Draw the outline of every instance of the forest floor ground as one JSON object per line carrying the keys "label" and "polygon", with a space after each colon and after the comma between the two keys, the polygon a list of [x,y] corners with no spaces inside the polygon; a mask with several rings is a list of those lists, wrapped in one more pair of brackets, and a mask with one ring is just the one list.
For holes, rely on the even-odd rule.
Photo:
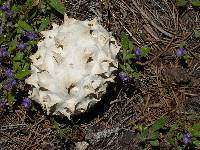
{"label": "forest floor ground", "polygon": [[[122,31],[126,32],[137,48],[146,45],[151,48],[151,52],[144,61],[137,62],[141,69],[139,70],[142,76],[138,79],[134,79],[126,83],[122,82],[117,77],[115,83],[108,87],[107,93],[102,99],[102,101],[95,106],[88,112],[84,114],[72,117],[71,121],[64,117],[52,117],[45,115],[44,111],[31,112],[27,112],[20,108],[13,112],[1,114],[0,119],[1,128],[0,131],[1,137],[0,149],[7,150],[29,149],[33,150],[44,149],[61,149],[66,150],[74,148],[76,142],[86,141],[89,143],[88,150],[138,150],[138,145],[136,125],[150,126],[156,120],[164,115],[168,117],[168,122],[166,126],[169,127],[176,121],[190,115],[200,114],[200,46],[199,39],[194,31],[200,29],[200,14],[198,9],[190,7],[189,5],[184,8],[177,7],[175,1],[167,0],[138,0],[136,4],[131,0],[107,0],[103,1],[79,0],[81,1],[72,0],[65,3],[67,15],[76,19],[83,20],[90,20],[96,17],[103,26],[115,36],[120,44],[120,36]],[[187,63],[177,58],[175,53],[177,48],[183,43],[189,57]],[[174,149],[166,141],[165,133],[159,136],[160,149]],[[192,124],[196,121],[192,120],[184,124]],[[148,149],[152,149],[150,144],[145,146]],[[100,133],[104,133],[103,137],[97,137]]]}

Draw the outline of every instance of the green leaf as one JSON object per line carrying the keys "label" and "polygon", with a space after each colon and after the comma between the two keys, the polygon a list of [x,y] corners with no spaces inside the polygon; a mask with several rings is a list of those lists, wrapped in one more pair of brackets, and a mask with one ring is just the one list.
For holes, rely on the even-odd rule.
{"label": "green leaf", "polygon": [[124,64],[125,66],[125,73],[126,71],[129,75],[130,72],[134,72],[135,70],[132,69],[130,65],[131,64],[126,63]]}
{"label": "green leaf", "polygon": [[200,131],[196,131],[198,130],[194,131],[196,130],[192,131],[191,133],[194,137],[198,137],[199,139],[200,135]]}
{"label": "green leaf", "polygon": [[154,140],[158,138],[159,137],[159,133],[160,132],[156,131],[152,133],[150,133],[150,135],[149,139]]}
{"label": "green leaf", "polygon": [[121,64],[119,64],[119,66],[124,72],[126,70],[125,66]]}
{"label": "green leaf", "polygon": [[148,135],[148,128],[146,127],[144,128],[143,128],[141,132],[141,137],[142,135],[143,139],[146,139]]}
{"label": "green leaf", "polygon": [[31,106],[31,111],[37,111],[37,109],[35,105],[33,103]]}
{"label": "green leaf", "polygon": [[38,31],[39,32],[43,31],[48,25],[50,21],[49,17],[42,19],[42,23],[41,23],[39,28]]}
{"label": "green leaf", "polygon": [[33,46],[37,45],[38,42],[36,41],[30,41],[29,40],[28,45]]}
{"label": "green leaf", "polygon": [[27,0],[26,3],[27,6],[32,7],[34,2],[33,0]]}
{"label": "green leaf", "polygon": [[159,141],[157,140],[152,140],[154,141],[150,141],[150,143],[151,145],[157,147],[155,146],[159,146]]}
{"label": "green leaf", "polygon": [[3,18],[5,16],[3,12],[4,11],[0,11],[0,17]]}
{"label": "green leaf", "polygon": [[187,5],[188,1],[186,0],[176,0],[176,5],[179,7],[183,7]]}
{"label": "green leaf", "polygon": [[189,60],[189,55],[185,54],[185,56],[184,54],[182,58],[183,60],[183,61],[187,63]]}
{"label": "green leaf", "polygon": [[173,137],[174,137],[175,131],[174,132],[170,131],[172,132],[168,132],[167,135],[167,140],[170,144],[174,146],[176,142]]}
{"label": "green leaf", "polygon": [[165,117],[162,117],[160,118],[154,122],[154,123],[150,128],[151,132],[153,132],[157,131],[162,128],[163,128],[167,120]]}
{"label": "green leaf", "polygon": [[177,129],[181,124],[182,126],[182,121],[181,120],[177,120],[171,127],[168,133],[167,134],[167,140],[171,145],[175,146],[177,143],[177,139],[175,137],[178,133],[177,134]]}
{"label": "green leaf", "polygon": [[196,124],[194,124],[191,128],[191,129],[196,130],[200,130],[200,122]]}
{"label": "green leaf", "polygon": [[16,29],[17,29],[17,33],[20,34],[24,32],[22,28],[18,26]]}
{"label": "green leaf", "polygon": [[17,38],[16,38],[10,42],[9,44],[9,48],[8,51],[10,55],[15,48],[16,50],[17,42]]}
{"label": "green leaf", "polygon": [[198,147],[196,148],[200,148],[200,141],[199,140],[195,140],[194,142],[193,140],[193,144],[196,146]]}
{"label": "green leaf", "polygon": [[195,7],[200,7],[200,1],[198,0],[192,0],[192,5]]}
{"label": "green leaf", "polygon": [[13,92],[9,91],[7,97],[8,95],[8,102],[7,100],[9,108],[11,109],[15,101],[15,96],[11,93]]}
{"label": "green leaf", "polygon": [[[34,18],[38,12],[35,10],[32,13],[31,12],[30,13],[31,14],[29,18],[30,20]],[[33,24],[34,26],[35,24]],[[35,23],[35,22],[34,22]]]}
{"label": "green leaf", "polygon": [[180,42],[180,44],[176,45],[181,48],[185,48],[187,46],[187,42],[185,41],[181,41],[183,42]]}
{"label": "green leaf", "polygon": [[142,75],[138,72],[134,71],[135,72],[131,72],[131,76],[135,78],[136,79],[140,79],[138,78]]}
{"label": "green leaf", "polygon": [[50,118],[51,122],[53,126],[53,128],[55,128],[60,138],[64,138],[65,136],[64,130],[65,131],[64,129],[60,129],[59,125],[60,124],[56,122],[54,118]]}
{"label": "green leaf", "polygon": [[180,146],[178,146],[178,150],[182,150],[184,149]]}
{"label": "green leaf", "polygon": [[200,31],[195,29],[194,32],[195,39],[196,38],[200,38]]}
{"label": "green leaf", "polygon": [[124,32],[122,32],[120,37],[121,39],[121,45],[123,50],[127,50],[129,47],[129,42],[128,35]]}
{"label": "green leaf", "polygon": [[63,4],[58,0],[48,0],[48,4],[60,13],[63,14],[64,14],[64,8],[65,8]]}
{"label": "green leaf", "polygon": [[23,68],[24,70],[28,70],[30,68],[30,64],[29,63],[25,63]]}
{"label": "green leaf", "polygon": [[23,70],[18,71],[16,74],[15,78],[21,80],[25,78],[27,76],[31,74],[31,70],[27,70],[21,69]]}
{"label": "green leaf", "polygon": [[196,124],[189,128],[188,131],[195,137],[200,137],[200,122]]}
{"label": "green leaf", "polygon": [[195,120],[199,119],[200,121],[200,117],[196,115],[190,115],[185,117],[187,118],[185,119],[190,120]]}
{"label": "green leaf", "polygon": [[127,60],[135,58],[135,55],[133,54],[129,54],[125,56],[124,55],[124,60]]}
{"label": "green leaf", "polygon": [[54,118],[50,118],[50,120],[52,124],[55,129],[59,129],[59,123],[56,122]]}
{"label": "green leaf", "polygon": [[140,48],[141,52],[141,56],[144,57],[148,56],[148,55],[150,52],[150,48],[148,47],[144,47]]}
{"label": "green leaf", "polygon": [[22,8],[22,6],[18,5],[13,5],[11,9],[13,10],[11,11],[14,11],[16,13],[20,12]]}
{"label": "green leaf", "polygon": [[20,52],[19,51],[13,59],[15,61],[21,61],[24,57],[24,53]]}
{"label": "green leaf", "polygon": [[14,61],[13,64],[13,69],[15,73],[20,67],[20,64],[22,63]]}
{"label": "green leaf", "polygon": [[22,20],[18,21],[18,26],[20,26],[23,30],[28,31],[32,31],[33,29],[29,24],[24,21],[20,21]]}
{"label": "green leaf", "polygon": [[132,51],[134,47],[133,42],[131,41],[129,41],[129,50],[131,50]]}
{"label": "green leaf", "polygon": [[62,140],[65,136],[65,132],[64,134],[65,129],[60,129],[58,130],[59,136]]}
{"label": "green leaf", "polygon": [[181,133],[177,133],[176,135],[176,139],[179,141],[183,138],[183,134]]}

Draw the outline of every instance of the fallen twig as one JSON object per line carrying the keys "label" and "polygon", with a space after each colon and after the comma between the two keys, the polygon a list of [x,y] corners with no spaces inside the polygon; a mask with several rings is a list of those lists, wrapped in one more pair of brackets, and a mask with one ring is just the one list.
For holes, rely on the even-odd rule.
{"label": "fallen twig", "polygon": [[[173,35],[172,34],[167,32],[167,31],[164,30],[152,21],[145,13],[137,4],[134,0],[132,0],[132,2],[137,9],[139,10],[143,17],[149,21],[153,26],[165,35],[171,38],[175,36]],[[126,6],[126,7],[130,9],[131,12],[134,12],[134,10],[130,7],[122,0],[121,0]]]}

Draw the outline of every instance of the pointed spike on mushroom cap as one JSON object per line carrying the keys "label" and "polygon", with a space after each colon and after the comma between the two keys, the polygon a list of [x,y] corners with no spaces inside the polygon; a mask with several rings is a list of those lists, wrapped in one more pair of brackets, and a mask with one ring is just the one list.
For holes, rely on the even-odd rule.
{"label": "pointed spike on mushroom cap", "polygon": [[66,15],[68,14],[64,14],[64,23],[66,23],[69,19],[70,18]]}
{"label": "pointed spike on mushroom cap", "polygon": [[93,26],[98,24],[98,22],[97,18],[92,19],[94,20],[89,21],[89,24],[92,24]]}

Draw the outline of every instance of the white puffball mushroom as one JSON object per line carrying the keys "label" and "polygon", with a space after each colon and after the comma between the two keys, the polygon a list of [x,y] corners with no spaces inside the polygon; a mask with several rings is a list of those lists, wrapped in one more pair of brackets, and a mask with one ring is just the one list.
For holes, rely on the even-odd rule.
{"label": "white puffball mushroom", "polygon": [[53,23],[53,29],[41,32],[44,37],[45,38],[38,43],[38,49],[36,53],[30,57],[32,61],[31,68],[32,74],[26,81],[26,83],[32,85],[32,89],[29,93],[31,99],[41,104],[43,109],[47,111],[47,114],[58,115],[63,114],[70,119],[70,116],[79,112],[83,112],[87,111],[90,105],[100,101],[102,96],[106,91],[109,82],[113,82],[115,77],[113,73],[118,67],[118,63],[116,56],[120,49],[111,33],[107,32],[94,18],[92,21],[81,21],[69,18],[65,15],[64,24],[60,26]]}

